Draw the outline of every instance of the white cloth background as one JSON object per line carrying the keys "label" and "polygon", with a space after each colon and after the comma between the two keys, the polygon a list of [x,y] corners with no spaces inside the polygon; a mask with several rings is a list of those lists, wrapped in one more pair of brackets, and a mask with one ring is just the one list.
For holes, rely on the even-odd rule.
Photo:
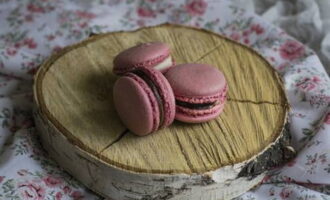
{"label": "white cloth background", "polygon": [[247,10],[247,11],[256,13],[269,22],[284,29],[288,33],[306,45],[310,47],[316,52],[323,63],[329,75],[330,72],[330,0],[232,0],[233,5]]}

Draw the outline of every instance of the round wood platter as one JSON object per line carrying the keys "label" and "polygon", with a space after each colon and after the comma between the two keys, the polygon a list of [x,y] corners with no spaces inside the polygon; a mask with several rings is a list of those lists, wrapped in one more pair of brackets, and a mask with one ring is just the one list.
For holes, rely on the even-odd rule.
{"label": "round wood platter", "polygon": [[[169,199],[192,200],[213,200],[233,198],[250,189],[261,181],[268,169],[282,164],[294,155],[294,151],[289,144],[290,137],[286,129],[289,106],[281,80],[268,62],[251,49],[213,33],[195,28],[176,25],[163,24],[159,26],[149,27],[130,32],[118,32],[95,35],[79,43],[65,48],[59,53],[50,57],[40,68],[35,78],[34,92],[36,105],[34,114],[43,146],[58,163],[62,167],[92,190],[107,198],[117,200],[162,200]],[[223,113],[217,118],[208,122],[199,124],[187,124],[176,121],[170,126],[146,137],[137,137],[130,133],[120,121],[113,106],[112,87],[117,78],[112,72],[112,60],[121,51],[136,44],[151,41],[163,41],[171,46],[173,56],[178,64],[195,62],[211,64],[222,70],[226,77],[229,88],[228,99]]]}

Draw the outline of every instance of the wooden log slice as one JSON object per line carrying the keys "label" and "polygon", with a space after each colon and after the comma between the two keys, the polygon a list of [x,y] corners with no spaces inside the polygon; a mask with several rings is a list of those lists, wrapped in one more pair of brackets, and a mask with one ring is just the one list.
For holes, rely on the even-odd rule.
{"label": "wooden log slice", "polygon": [[[86,40],[64,49],[58,54],[52,56],[42,65],[35,78],[36,125],[39,129],[43,145],[53,158],[67,171],[91,189],[105,197],[117,200],[152,200],[175,199],[186,200],[203,199],[207,200],[232,198],[248,190],[260,182],[268,169],[281,164],[294,155],[293,150],[289,145],[290,137],[285,128],[289,108],[281,80],[271,66],[253,50],[213,33],[193,28],[174,25],[163,25],[136,30],[132,32],[117,32],[93,36]],[[172,49],[172,54],[177,63],[197,62],[214,65],[224,72],[229,86],[229,97],[223,113],[216,119],[202,124],[187,124],[176,121],[169,127],[145,137],[137,137],[130,133],[120,121],[113,106],[112,88],[117,77],[112,72],[112,60],[121,51],[136,44],[151,41],[160,41],[168,43]]]}

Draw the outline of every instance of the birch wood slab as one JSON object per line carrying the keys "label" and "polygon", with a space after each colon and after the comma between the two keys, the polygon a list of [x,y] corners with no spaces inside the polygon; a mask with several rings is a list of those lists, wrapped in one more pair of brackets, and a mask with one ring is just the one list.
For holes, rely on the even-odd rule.
{"label": "birch wood slab", "polygon": [[[64,49],[59,53],[49,58],[40,68],[36,76],[34,85],[36,108],[34,112],[37,126],[39,130],[43,145],[50,154],[62,167],[87,186],[104,197],[117,200],[162,200],[169,199],[192,200],[198,199],[209,200],[227,199],[237,196],[253,187],[261,181],[266,171],[292,158],[294,151],[289,145],[290,136],[286,130],[287,118],[289,107],[280,78],[270,65],[253,50],[210,32],[176,25],[162,25],[137,30],[132,32],[117,32],[93,36],[86,40]],[[117,77],[112,72],[113,57],[123,50],[136,44],[150,41],[161,41],[169,44],[177,63],[197,62],[211,64],[222,70],[227,78],[229,89],[228,101],[222,114],[216,119],[206,123],[196,124],[188,124],[177,122],[167,128],[145,137],[137,137],[130,133],[120,121],[113,106],[112,95],[112,87]]]}

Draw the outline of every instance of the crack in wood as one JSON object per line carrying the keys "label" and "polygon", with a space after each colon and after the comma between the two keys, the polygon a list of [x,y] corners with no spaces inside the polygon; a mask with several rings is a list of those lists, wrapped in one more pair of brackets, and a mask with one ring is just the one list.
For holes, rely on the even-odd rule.
{"label": "crack in wood", "polygon": [[121,140],[129,131],[128,129],[125,129],[116,139],[109,144],[104,147],[98,154],[101,154],[102,153],[107,149],[113,145]]}
{"label": "crack in wood", "polygon": [[229,101],[243,103],[261,104],[266,104],[277,105],[286,107],[290,105],[286,104],[276,102],[266,101],[257,101],[249,100],[241,99],[237,99],[229,98],[228,96],[227,101]]}
{"label": "crack in wood", "polygon": [[214,52],[212,51],[214,51],[221,46],[223,45],[221,43],[217,45],[213,48],[205,53],[197,59],[192,62],[193,63],[195,63],[199,61],[207,56],[212,53]]}

